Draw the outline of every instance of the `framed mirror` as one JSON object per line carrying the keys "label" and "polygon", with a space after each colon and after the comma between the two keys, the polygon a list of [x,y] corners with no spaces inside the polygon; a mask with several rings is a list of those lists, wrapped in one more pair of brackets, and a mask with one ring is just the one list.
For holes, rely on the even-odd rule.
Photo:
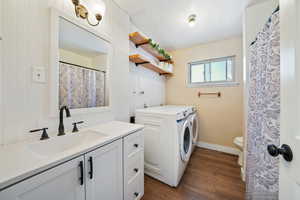
{"label": "framed mirror", "polygon": [[50,74],[50,93],[51,111],[52,115],[56,115],[60,107],[67,106],[72,109],[71,113],[85,113],[93,111],[100,112],[109,108],[110,102],[110,97],[109,66],[111,55],[111,43],[100,34],[93,30],[82,25],[72,18],[65,16],[54,10],[52,12],[52,32]]}

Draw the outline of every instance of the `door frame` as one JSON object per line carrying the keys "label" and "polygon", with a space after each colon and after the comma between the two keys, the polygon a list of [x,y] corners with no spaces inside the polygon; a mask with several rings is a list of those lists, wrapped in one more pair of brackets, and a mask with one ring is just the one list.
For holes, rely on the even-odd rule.
{"label": "door frame", "polygon": [[[281,145],[286,144],[290,146],[295,155],[300,152],[299,141],[294,137],[299,136],[299,133],[300,103],[299,105],[300,96],[298,92],[300,87],[300,67],[299,69],[300,61],[300,38],[299,40],[300,26],[299,22],[300,16],[300,4],[299,0],[280,0],[280,35],[281,39],[280,44],[280,60],[281,70],[280,74],[281,84],[281,103],[280,139]],[[282,200],[288,199],[293,200],[299,199],[300,193],[300,185],[299,187],[300,177],[298,171],[300,161],[298,156],[294,156],[293,162],[287,162],[280,156],[279,179],[279,199]]]}
{"label": "door frame", "polygon": [[3,55],[2,57],[3,51],[2,52],[3,44],[3,11],[3,1],[1,0],[0,3],[0,145],[4,144],[3,143],[3,134],[4,136],[3,129],[3,122],[4,116],[3,109],[3,77]]}

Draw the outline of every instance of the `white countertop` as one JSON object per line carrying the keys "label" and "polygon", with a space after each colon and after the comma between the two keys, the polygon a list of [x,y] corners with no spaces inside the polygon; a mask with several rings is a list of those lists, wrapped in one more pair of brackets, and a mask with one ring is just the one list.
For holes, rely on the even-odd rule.
{"label": "white countertop", "polygon": [[[30,140],[14,144],[3,146],[5,147],[0,147],[0,156],[1,160],[0,169],[0,190],[1,190],[11,185],[27,178],[57,165],[71,159],[116,140],[139,130],[143,129],[143,125],[132,124],[116,121],[112,121],[110,122],[91,127],[84,128],[77,133],[68,133],[64,136],[51,135],[50,139],[44,141],[34,140]],[[49,142],[51,140],[57,140],[58,142],[59,137],[67,137],[73,134],[85,134],[84,131],[93,131],[98,132],[105,135],[105,137],[101,137],[95,140],[90,140],[87,142],[70,149],[58,153],[52,156],[43,156],[33,151],[27,146],[33,144],[40,143],[42,148],[42,142]]]}

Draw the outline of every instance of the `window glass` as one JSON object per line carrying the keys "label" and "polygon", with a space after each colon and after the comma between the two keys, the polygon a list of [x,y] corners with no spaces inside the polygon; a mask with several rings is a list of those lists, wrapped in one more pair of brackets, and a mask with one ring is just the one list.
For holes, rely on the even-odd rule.
{"label": "window glass", "polygon": [[211,81],[226,81],[227,77],[226,79],[226,68],[227,62],[225,61],[222,61],[218,62],[212,62],[211,65]]}
{"label": "window glass", "polygon": [[191,82],[194,83],[204,82],[204,64],[200,64],[198,65],[192,65],[191,68]]}
{"label": "window glass", "polygon": [[211,72],[210,67],[210,63],[206,63],[205,66],[205,77],[204,78],[206,82],[211,81],[211,74],[210,76]]}
{"label": "window glass", "polygon": [[227,79],[228,81],[232,81],[233,79],[232,72],[233,74],[232,69],[232,60],[231,59],[227,61]]}
{"label": "window glass", "polygon": [[220,58],[202,61],[195,62],[189,64],[189,74],[188,81],[189,79],[189,84],[198,84],[207,83],[211,84],[216,83],[221,83],[234,82],[235,77],[234,76],[234,61],[235,57],[231,55],[231,57]]}

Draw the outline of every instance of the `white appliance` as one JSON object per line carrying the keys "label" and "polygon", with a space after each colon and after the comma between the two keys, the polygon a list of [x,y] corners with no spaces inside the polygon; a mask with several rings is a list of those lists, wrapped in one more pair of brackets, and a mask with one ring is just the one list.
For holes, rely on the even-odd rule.
{"label": "white appliance", "polygon": [[198,138],[199,126],[198,116],[196,108],[192,107],[192,113],[190,115],[189,120],[191,124],[192,128],[193,138],[193,142],[192,151],[194,151],[195,147],[196,147]]}
{"label": "white appliance", "polygon": [[193,136],[192,143],[192,152],[193,152],[197,144],[199,128],[198,116],[196,107],[192,106],[170,106],[172,107],[181,108],[187,110],[188,112],[189,117],[188,120],[190,122]]}
{"label": "white appliance", "polygon": [[188,119],[186,119],[190,122],[193,136],[192,143],[192,152],[193,152],[197,144],[199,128],[198,116],[196,107],[192,106],[186,106],[172,105],[167,106],[170,107],[186,110],[187,110],[188,115]]}
{"label": "white appliance", "polygon": [[145,144],[145,173],[150,176],[163,182],[171,186],[175,187],[178,185],[188,163],[192,150],[193,137],[191,124],[189,118],[191,111],[188,107],[174,106],[160,106],[136,110],[136,123],[142,124],[146,127],[144,128]]}

